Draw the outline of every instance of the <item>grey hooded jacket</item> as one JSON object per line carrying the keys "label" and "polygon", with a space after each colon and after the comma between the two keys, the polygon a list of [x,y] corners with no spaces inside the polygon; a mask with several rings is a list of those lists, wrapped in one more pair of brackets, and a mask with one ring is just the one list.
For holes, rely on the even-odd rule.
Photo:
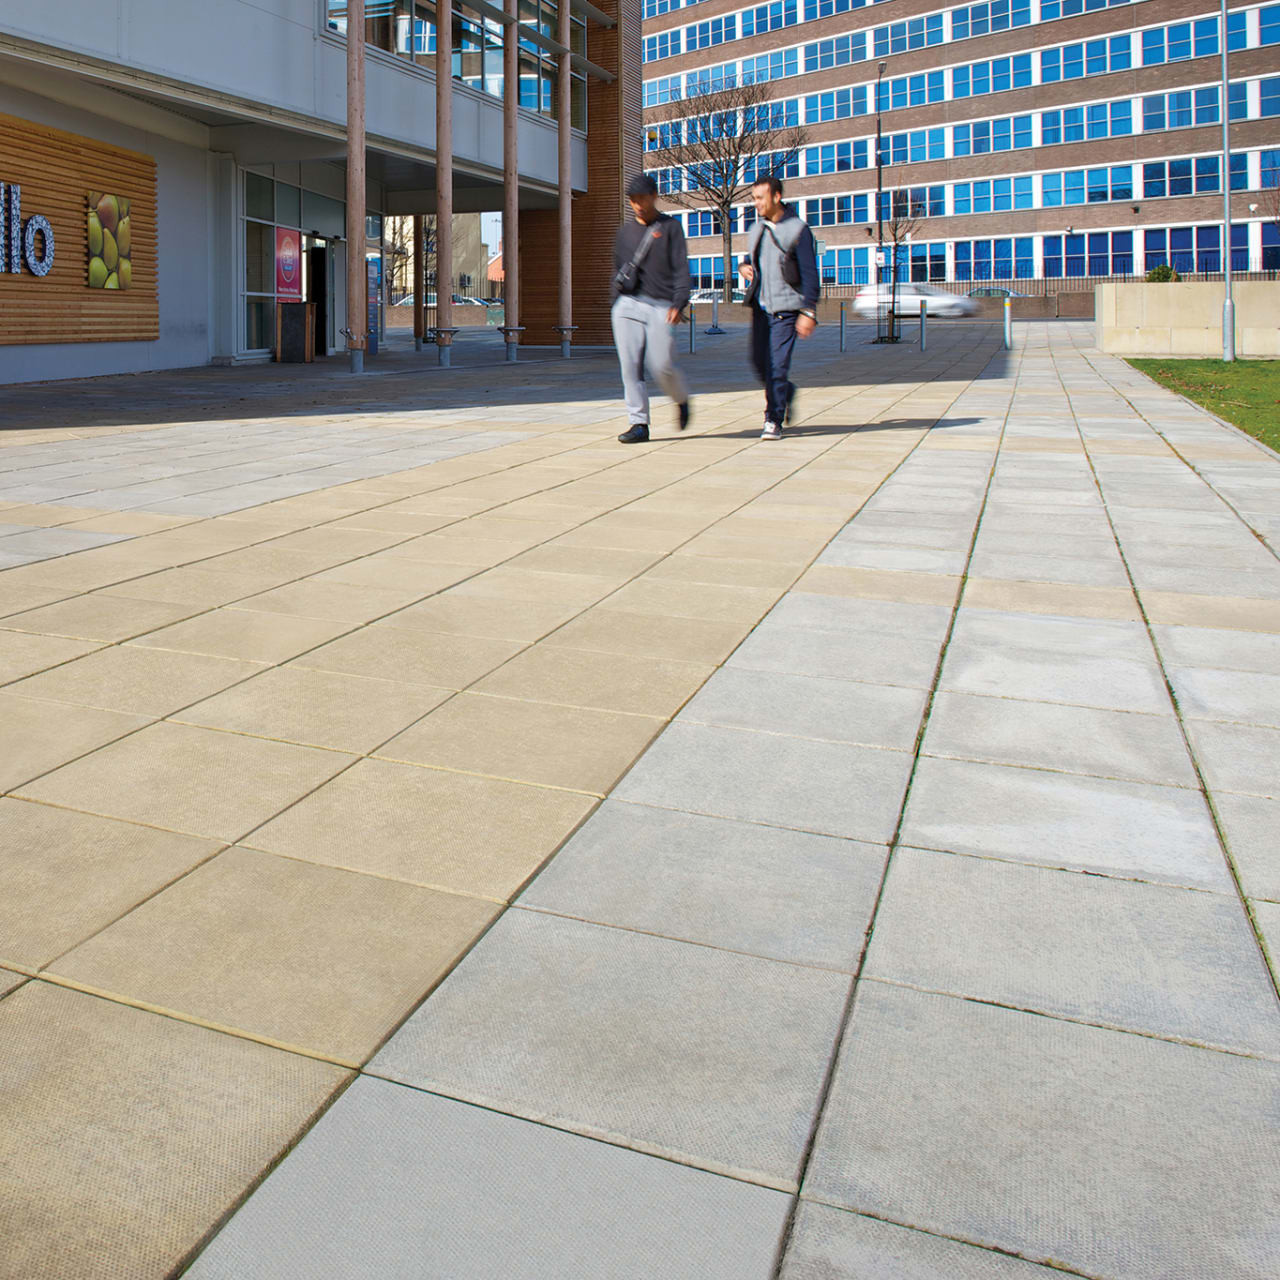
{"label": "grey hooded jacket", "polygon": [[[752,228],[749,241],[749,259],[760,278],[759,305],[768,313],[815,309],[820,293],[820,279],[817,265],[814,240],[811,231],[790,206],[785,206],[783,217],[773,224],[759,218]],[[784,280],[781,269],[783,256],[794,247],[801,278],[798,290]]]}

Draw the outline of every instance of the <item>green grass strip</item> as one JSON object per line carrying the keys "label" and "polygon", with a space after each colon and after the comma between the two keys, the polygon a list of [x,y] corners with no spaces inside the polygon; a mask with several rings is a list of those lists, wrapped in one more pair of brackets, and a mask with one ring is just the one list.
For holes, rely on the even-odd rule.
{"label": "green grass strip", "polygon": [[1211,359],[1133,359],[1130,364],[1160,384],[1183,395],[1245,431],[1274,450],[1280,451],[1280,361],[1262,360],[1242,360],[1229,363]]}

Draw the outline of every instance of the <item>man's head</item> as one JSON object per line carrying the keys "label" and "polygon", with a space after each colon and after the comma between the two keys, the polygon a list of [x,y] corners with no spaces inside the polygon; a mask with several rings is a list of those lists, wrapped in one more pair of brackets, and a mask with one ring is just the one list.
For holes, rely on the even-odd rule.
{"label": "man's head", "polygon": [[633,176],[628,182],[626,188],[627,199],[637,220],[647,223],[652,221],[657,215],[657,199],[658,189],[657,184],[651,175],[642,173]]}
{"label": "man's head", "polygon": [[781,180],[774,174],[769,174],[758,179],[752,186],[752,197],[758,216],[774,222],[781,215],[783,187]]}

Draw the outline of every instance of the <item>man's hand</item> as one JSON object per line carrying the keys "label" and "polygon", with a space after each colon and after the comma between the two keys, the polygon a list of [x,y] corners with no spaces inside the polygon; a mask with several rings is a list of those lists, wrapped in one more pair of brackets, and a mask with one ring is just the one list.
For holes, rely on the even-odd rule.
{"label": "man's hand", "polygon": [[754,278],[755,272],[753,265],[748,262],[739,263],[738,271],[748,283]]}
{"label": "man's hand", "polygon": [[802,314],[797,316],[796,323],[796,330],[797,336],[803,339],[810,337],[817,327],[817,322],[814,317]]}
{"label": "man's hand", "polygon": [[667,323],[672,326],[677,325],[681,322],[681,309],[674,306],[668,309],[666,317]]}

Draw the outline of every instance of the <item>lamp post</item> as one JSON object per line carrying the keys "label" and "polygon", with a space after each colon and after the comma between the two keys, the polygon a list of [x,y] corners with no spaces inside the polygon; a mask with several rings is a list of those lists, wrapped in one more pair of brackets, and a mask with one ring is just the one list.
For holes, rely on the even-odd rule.
{"label": "lamp post", "polygon": [[881,83],[886,65],[883,61],[878,66],[876,84],[876,157],[877,179],[876,206],[877,228],[877,287],[880,281],[879,271],[883,263],[883,194],[882,179],[883,157],[882,151],[881,96]]}
{"label": "lamp post", "polygon": [[1222,321],[1223,362],[1235,361],[1235,327],[1232,288],[1232,260],[1229,117],[1228,38],[1226,0],[1221,0],[1221,15],[1220,19],[1222,152],[1223,228],[1222,248],[1224,273],[1224,297]]}

